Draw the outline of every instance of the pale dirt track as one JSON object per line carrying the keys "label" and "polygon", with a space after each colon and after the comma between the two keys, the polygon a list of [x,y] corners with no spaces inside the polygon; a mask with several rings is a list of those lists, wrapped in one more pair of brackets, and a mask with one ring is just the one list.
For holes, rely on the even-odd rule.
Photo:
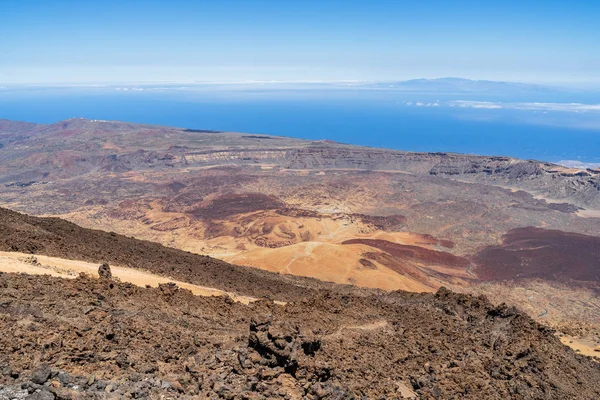
{"label": "pale dirt track", "polygon": [[[24,273],[32,275],[49,275],[64,278],[76,278],[81,272],[97,277],[99,265],[88,262],[36,255],[13,252],[0,252],[0,272],[15,273]],[[247,296],[241,296],[221,290],[187,283],[135,269],[111,265],[112,277],[142,287],[148,285],[156,288],[159,284],[171,282],[182,288],[190,290],[194,295],[203,296],[217,296],[228,295],[234,300],[246,304],[257,299]]]}
{"label": "pale dirt track", "polygon": [[578,211],[577,214],[579,217],[588,218],[600,218],[600,210],[583,209]]}

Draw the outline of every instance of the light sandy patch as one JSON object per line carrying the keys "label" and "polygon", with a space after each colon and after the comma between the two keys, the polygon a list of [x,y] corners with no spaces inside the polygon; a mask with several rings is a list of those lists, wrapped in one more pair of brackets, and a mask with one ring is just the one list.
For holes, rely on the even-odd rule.
{"label": "light sandy patch", "polygon": [[[32,275],[49,275],[62,278],[76,278],[81,272],[98,277],[98,264],[38,255],[33,256],[28,254],[12,252],[0,252],[0,271],[11,273],[24,273]],[[145,271],[129,268],[111,265],[112,276],[124,282],[128,282],[140,287],[149,286],[156,287],[160,284],[171,282],[182,288],[190,290],[194,295],[203,296],[220,296],[227,295],[236,301],[247,304],[258,299],[247,296],[243,296],[217,289],[188,283],[153,274]]]}
{"label": "light sandy patch", "polygon": [[415,399],[418,397],[416,393],[412,390],[405,384],[401,382],[396,382],[398,389],[399,394],[403,397],[400,398],[409,399]]}
{"label": "light sandy patch", "polygon": [[[412,172],[400,170],[394,170],[377,169],[369,172],[376,173],[402,174],[409,175],[414,175],[414,173]],[[344,172],[350,172],[363,171],[359,168],[327,168],[326,172],[337,172],[335,171]],[[311,169],[285,169],[280,172],[285,173],[295,172],[304,173],[310,173],[315,171]],[[319,172],[324,172],[323,170]]]}
{"label": "light sandy patch", "polygon": [[566,203],[573,204],[568,201],[569,200],[561,199],[556,199],[545,196],[541,194],[535,194],[531,191],[527,191],[528,193],[532,194],[535,199],[540,200],[544,200],[546,203],[551,204],[561,204]]}
{"label": "light sandy patch", "polygon": [[463,269],[452,268],[443,266],[428,265],[421,268],[433,271],[444,274],[449,277],[453,277],[450,283],[455,284],[462,284],[468,287],[468,281],[473,280],[474,278],[467,270]]}
{"label": "light sandy patch", "polygon": [[384,320],[380,320],[382,321],[379,321],[367,324],[352,326],[344,326],[340,327],[339,332],[343,331],[344,329],[351,330],[367,331],[371,331],[384,328],[388,325],[388,322]]}
{"label": "light sandy patch", "polygon": [[560,166],[556,166],[546,170],[548,171],[546,172],[555,173],[567,173],[571,174],[583,171],[582,169],[565,167]]}
{"label": "light sandy patch", "polygon": [[379,330],[387,327],[389,323],[385,320],[382,320],[374,322],[360,325],[343,325],[338,328],[337,331],[328,336],[333,337],[341,336],[344,331],[370,331]]}
{"label": "light sandy patch", "polygon": [[104,148],[102,149],[107,149],[120,151],[123,150],[122,148],[111,142],[106,142],[108,143],[104,143],[102,147]]}
{"label": "light sandy patch", "polygon": [[[220,221],[221,235],[211,238],[205,237],[205,226],[201,221],[197,221],[182,213],[165,212],[160,201],[153,201],[133,210],[142,213],[143,218],[115,219],[93,208],[60,216],[86,227],[108,231],[115,231],[125,235],[160,243],[167,246],[209,256],[239,265],[246,265],[275,272],[311,277],[331,282],[388,290],[431,291],[448,282],[440,282],[435,278],[431,278],[429,283],[399,273],[370,259],[375,268],[369,268],[360,262],[363,253],[375,251],[368,246],[342,245],[345,240],[361,238],[384,240],[394,243],[421,247],[433,250],[440,250],[435,239],[422,235],[406,232],[388,232],[380,230],[356,216],[334,215],[322,217],[308,216],[286,216],[273,212],[241,214],[230,221]],[[466,275],[459,271],[437,271],[457,276],[451,282],[463,286]]]}
{"label": "light sandy patch", "polygon": [[305,242],[275,249],[265,248],[257,248],[239,255],[225,258],[226,261],[240,265],[245,265],[280,273],[311,277],[326,281],[344,284],[352,284],[363,287],[376,288],[387,290],[403,290],[417,292],[432,292],[434,288],[417,281],[411,277],[399,274],[395,271],[376,262],[370,261],[377,269],[365,268],[360,262],[363,253],[374,250],[370,247],[360,244],[346,245],[318,242]]}
{"label": "light sandy patch", "polygon": [[580,210],[576,213],[579,217],[588,218],[600,218],[600,210],[582,209],[584,210]]}
{"label": "light sandy patch", "polygon": [[[561,204],[565,203],[574,204],[567,199],[558,199],[552,198],[545,196],[537,191],[532,190],[528,190],[524,188],[505,185],[500,184],[496,182],[497,183],[489,183],[489,182],[485,185],[497,187],[508,190],[514,193],[522,191],[532,195],[535,199],[540,200],[544,200],[548,203]],[[454,179],[450,179],[457,182],[469,184],[473,184],[476,183],[468,180]]]}
{"label": "light sandy patch", "polygon": [[[567,335],[563,335],[560,339],[562,343],[570,347],[577,352],[584,355],[591,357],[600,357],[600,344],[594,337],[590,335],[582,337],[576,337]],[[599,351],[594,351],[597,349]]]}

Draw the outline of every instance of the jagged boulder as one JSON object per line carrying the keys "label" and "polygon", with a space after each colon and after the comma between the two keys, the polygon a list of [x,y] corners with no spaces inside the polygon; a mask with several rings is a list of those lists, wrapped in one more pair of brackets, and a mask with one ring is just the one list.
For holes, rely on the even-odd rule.
{"label": "jagged boulder", "polygon": [[52,372],[50,366],[46,364],[41,364],[34,372],[31,380],[36,384],[41,385],[45,383],[49,378]]}
{"label": "jagged boulder", "polygon": [[169,283],[159,284],[159,288],[163,295],[168,296],[173,296],[179,289],[179,287],[173,282],[167,282]]}
{"label": "jagged boulder", "polygon": [[110,266],[106,263],[104,263],[98,268],[98,272],[100,279],[111,280],[112,280],[112,274]]}
{"label": "jagged boulder", "polygon": [[[313,356],[321,347],[321,342],[319,338],[307,337],[301,335],[298,327],[287,322],[272,322],[271,317],[259,317],[251,319],[248,346],[259,354],[261,358],[260,364],[273,368],[282,368],[285,372],[294,376],[299,367],[299,363],[300,355],[304,356]],[[303,368],[315,369],[307,365],[303,365]]]}
{"label": "jagged boulder", "polygon": [[283,367],[288,372],[293,373],[297,369],[298,363],[298,351],[300,347],[299,333],[298,328],[293,326],[288,323],[280,323],[273,326],[270,318],[265,318],[261,319],[252,319],[250,325],[249,346],[258,352],[263,358],[268,366],[273,367]]}

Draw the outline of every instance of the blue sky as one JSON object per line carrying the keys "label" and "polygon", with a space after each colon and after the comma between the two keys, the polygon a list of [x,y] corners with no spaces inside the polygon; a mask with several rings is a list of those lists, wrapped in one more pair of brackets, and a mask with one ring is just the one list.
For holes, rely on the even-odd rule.
{"label": "blue sky", "polygon": [[0,83],[45,83],[171,81],[232,81],[265,80],[304,81],[384,80],[454,76],[466,78],[600,86],[600,2],[596,1],[371,1],[269,1],[201,1],[126,1],[70,1],[0,0]]}

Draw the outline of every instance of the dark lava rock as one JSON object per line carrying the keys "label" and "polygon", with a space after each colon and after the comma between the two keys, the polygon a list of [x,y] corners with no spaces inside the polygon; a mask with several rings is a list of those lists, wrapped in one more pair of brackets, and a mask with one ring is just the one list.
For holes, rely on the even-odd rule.
{"label": "dark lava rock", "polygon": [[34,373],[31,379],[33,383],[40,385],[44,384],[49,378],[52,372],[50,366],[46,364],[41,364],[38,368]]}
{"label": "dark lava rock", "polygon": [[111,280],[112,278],[112,273],[110,267],[107,263],[103,263],[98,269],[98,273],[100,278],[102,279]]}
{"label": "dark lava rock", "polygon": [[177,292],[179,288],[176,284],[172,282],[167,282],[169,283],[159,284],[159,288],[164,295],[168,296],[172,296]]}
{"label": "dark lava rock", "polygon": [[30,395],[25,398],[27,400],[53,400],[55,399],[55,395],[47,390],[45,389]]}
{"label": "dark lava rock", "polygon": [[[111,280],[112,288],[105,281],[85,276],[72,279],[4,273],[0,278],[5,284],[0,293],[0,302],[11,303],[2,313],[0,320],[0,358],[6,370],[23,371],[19,381],[0,373],[0,385],[20,387],[35,399],[52,399],[51,391],[57,399],[147,398],[265,399],[269,398],[308,399],[397,399],[402,391],[424,399],[600,399],[600,368],[593,360],[574,353],[547,329],[516,309],[492,305],[487,299],[441,289],[435,294],[419,294],[400,291],[363,296],[327,291],[317,294],[307,291],[302,301],[291,301],[282,306],[267,300],[258,300],[247,305],[237,302],[225,304],[222,298],[194,296],[190,291],[166,285],[161,288],[140,288]],[[62,371],[50,383],[51,369]],[[95,303],[93,313],[78,312]],[[21,322],[35,319],[35,329]],[[40,360],[49,361],[31,370]]]}
{"label": "dark lava rock", "polygon": [[254,349],[263,356],[269,366],[274,367],[282,367],[291,372],[295,371],[297,367],[297,356],[300,345],[298,329],[286,323],[279,324],[278,326],[271,326],[271,321],[267,319],[252,320],[250,325],[249,346]]}

